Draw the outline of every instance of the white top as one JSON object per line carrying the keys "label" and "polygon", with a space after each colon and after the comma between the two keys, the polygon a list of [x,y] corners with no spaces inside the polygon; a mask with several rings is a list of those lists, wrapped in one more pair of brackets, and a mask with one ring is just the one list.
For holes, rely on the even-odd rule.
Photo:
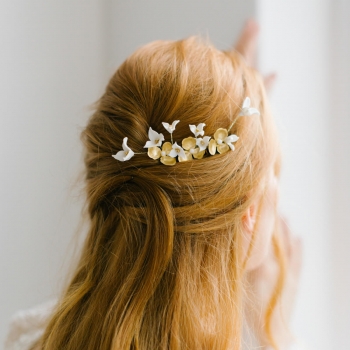
{"label": "white top", "polygon": [[52,300],[28,310],[23,310],[16,313],[11,319],[7,336],[5,343],[4,350],[28,350],[42,335],[45,329],[46,323],[56,304],[57,300]]}
{"label": "white top", "polygon": [[[28,350],[42,335],[45,329],[46,324],[58,300],[52,300],[27,310],[23,310],[16,313],[11,319],[9,330],[5,343],[4,350]],[[247,350],[262,349],[256,343],[256,341],[251,333],[245,329],[243,337],[244,338],[242,350]],[[308,348],[296,343],[287,350],[305,350]]]}

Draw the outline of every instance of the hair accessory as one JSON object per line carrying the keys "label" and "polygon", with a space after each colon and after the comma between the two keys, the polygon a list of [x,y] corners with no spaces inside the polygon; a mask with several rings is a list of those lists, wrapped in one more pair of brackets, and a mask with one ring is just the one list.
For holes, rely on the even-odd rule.
{"label": "hair accessory", "polygon": [[158,133],[155,131],[150,127],[149,130],[148,135],[150,140],[146,142],[144,148],[147,148],[161,146],[162,142],[163,140],[164,142],[164,136],[162,133]]}
{"label": "hair accessory", "polygon": [[203,129],[206,124],[205,123],[201,123],[199,124],[198,125],[198,126],[193,125],[189,125],[191,131],[195,136],[196,138],[199,135],[203,136],[204,135],[204,131]]}
{"label": "hair accessory", "polygon": [[126,161],[133,157],[134,153],[127,145],[127,141],[128,139],[126,136],[123,140],[123,145],[122,143],[123,151],[122,151],[117,152],[115,155],[112,155],[114,158],[120,161]]}
{"label": "hair accessory", "polygon": [[251,103],[251,101],[249,97],[246,97],[243,103],[241,112],[240,112],[239,116],[250,116],[254,114],[260,115],[260,111],[255,108],[252,108],[250,107]]}
{"label": "hair accessory", "polygon": [[[148,149],[147,155],[154,160],[158,159],[165,165],[176,165],[176,157],[179,162],[188,161],[194,159],[202,159],[206,151],[211,155],[215,155],[217,151],[220,155],[230,150],[235,150],[234,144],[239,138],[236,134],[228,134],[234,124],[239,117],[244,116],[260,115],[260,111],[255,108],[250,107],[251,103],[250,98],[246,97],[243,103],[240,113],[234,120],[228,129],[218,128],[214,134],[213,138],[210,136],[204,136],[204,131],[205,123],[201,123],[197,125],[189,125],[190,131],[195,135],[186,138],[181,141],[181,147],[177,142],[173,142],[173,133],[177,125],[180,121],[176,120],[171,124],[162,121],[163,126],[170,134],[171,138],[171,142],[165,141],[164,135],[155,131],[150,126],[148,134],[149,140],[144,147]],[[134,153],[127,145],[128,137],[123,138],[123,150],[116,153],[113,157],[120,161],[127,161],[136,154],[145,154],[143,153]]]}

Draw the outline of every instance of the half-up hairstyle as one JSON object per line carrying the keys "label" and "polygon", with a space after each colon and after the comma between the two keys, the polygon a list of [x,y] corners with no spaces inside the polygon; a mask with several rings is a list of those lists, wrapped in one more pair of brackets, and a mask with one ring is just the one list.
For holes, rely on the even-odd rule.
{"label": "half-up hairstyle", "polygon": [[[157,41],[140,48],[122,64],[111,79],[82,135],[85,147],[86,191],[90,224],[88,233],[78,265],[38,345],[42,350],[97,350],[194,350],[205,349],[216,350],[241,349],[242,302],[244,291],[244,271],[242,251],[242,217],[253,201],[262,195],[269,171],[276,161],[278,150],[275,128],[268,110],[262,79],[258,73],[246,65],[242,57],[234,52],[222,52],[195,38],[179,41]],[[238,115],[245,96],[251,97],[253,106],[260,110],[261,116],[239,117],[231,132],[239,136],[235,150],[168,166],[147,156],[145,146],[149,127],[168,136],[161,123],[180,120],[172,137],[179,142],[190,135],[189,124],[206,123],[205,135],[213,135],[218,128],[227,128]],[[137,154],[129,161],[119,162],[111,156],[121,149],[123,137],[128,137],[128,146]]]}

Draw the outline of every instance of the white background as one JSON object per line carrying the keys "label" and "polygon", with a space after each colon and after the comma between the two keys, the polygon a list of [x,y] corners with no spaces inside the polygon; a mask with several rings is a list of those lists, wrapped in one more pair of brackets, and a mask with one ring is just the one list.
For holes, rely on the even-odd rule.
{"label": "white background", "polygon": [[2,0],[0,7],[0,90],[2,126],[0,130],[1,173],[0,250],[0,343],[4,338],[9,317],[17,310],[30,307],[56,295],[66,270],[72,239],[77,229],[82,205],[78,177],[81,167],[80,132],[91,112],[90,106],[101,94],[108,78],[121,62],[140,45],[156,39],[177,39],[194,34],[208,35],[219,48],[228,49],[246,18],[253,16],[259,21],[261,28],[259,65],[263,72],[277,71],[278,79],[272,94],[272,104],[280,130],[284,159],[284,168],[281,187],[281,206],[295,232],[304,238],[304,266],[298,300],[292,328],[313,350],[350,349],[347,331],[350,320],[350,266],[347,252],[350,248],[349,178],[350,174],[349,153],[350,149],[348,99],[350,87],[350,58],[349,25],[350,3],[345,0],[285,0],[236,1],[232,0],[179,1],[161,0],[86,1]]}

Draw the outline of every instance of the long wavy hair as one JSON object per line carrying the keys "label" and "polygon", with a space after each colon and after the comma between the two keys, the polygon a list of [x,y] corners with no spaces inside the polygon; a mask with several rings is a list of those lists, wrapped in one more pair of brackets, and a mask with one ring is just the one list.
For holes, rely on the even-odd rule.
{"label": "long wavy hair", "polygon": [[[72,278],[64,291],[36,348],[44,350],[64,349],[69,350],[153,350],[208,349],[212,350],[241,349],[245,271],[242,247],[243,216],[253,201],[262,196],[270,169],[276,165],[279,148],[274,124],[267,105],[262,79],[256,71],[246,65],[239,53],[220,51],[196,38],[192,37],[182,41],[157,41],[140,48],[125,61],[114,74],[82,134],[85,152],[87,208],[90,222],[89,229],[80,258]],[[206,123],[205,135],[213,135],[219,127],[227,128],[238,115],[245,96],[251,97],[253,106],[260,110],[261,116],[240,117],[231,130],[240,137],[234,151],[167,166],[147,156],[143,147],[148,139],[148,127],[163,133],[162,122],[180,121],[174,134],[174,141],[179,142],[190,135],[189,124]],[[130,161],[119,162],[111,156],[121,149],[123,137],[128,137],[128,146],[137,153]],[[281,277],[266,313],[266,332],[270,334],[269,325],[271,314],[281,288]]]}

